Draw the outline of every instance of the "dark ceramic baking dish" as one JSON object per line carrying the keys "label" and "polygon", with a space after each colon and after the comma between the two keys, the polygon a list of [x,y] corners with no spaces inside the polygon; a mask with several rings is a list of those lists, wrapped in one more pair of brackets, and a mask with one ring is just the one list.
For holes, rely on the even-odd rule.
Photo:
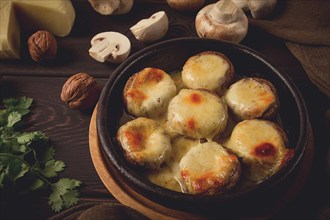
{"label": "dark ceramic baking dish", "polygon": [[[195,38],[179,38],[158,43],[142,50],[131,56],[114,71],[103,90],[98,104],[97,121],[97,128],[102,151],[111,171],[116,173],[121,179],[137,192],[152,201],[167,207],[183,210],[207,210],[213,208],[219,211],[219,207],[235,206],[244,202],[249,203],[258,198],[262,201],[267,198],[267,193],[273,191],[274,187],[287,179],[289,175],[296,169],[304,153],[307,143],[308,132],[306,107],[300,94],[293,82],[282,72],[261,55],[253,50],[241,45],[216,40]],[[226,55],[231,61],[235,68],[235,74],[247,77],[251,76],[264,78],[273,83],[277,90],[280,103],[279,115],[284,129],[289,138],[289,146],[295,150],[295,154],[291,161],[281,170],[263,182],[247,190],[230,192],[226,194],[210,196],[202,195],[192,195],[171,191],[153,184],[140,174],[137,169],[128,164],[124,157],[120,147],[116,141],[116,134],[120,125],[127,121],[127,117],[122,99],[122,92],[125,84],[130,76],[146,67],[158,67],[169,73],[180,70],[189,57],[203,51],[218,51]]]}

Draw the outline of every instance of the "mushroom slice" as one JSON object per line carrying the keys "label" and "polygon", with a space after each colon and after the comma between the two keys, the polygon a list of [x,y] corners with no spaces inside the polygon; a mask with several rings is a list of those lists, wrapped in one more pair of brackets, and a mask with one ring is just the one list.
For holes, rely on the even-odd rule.
{"label": "mushroom slice", "polygon": [[107,59],[109,62],[116,63],[120,63],[125,60],[128,56],[130,52],[131,46],[131,44],[128,38],[124,35],[120,33],[116,32],[103,32],[96,35],[92,38],[91,43],[92,47],[89,49],[89,53],[91,57],[100,62],[105,62]]}
{"label": "mushroom slice", "polygon": [[277,93],[275,87],[268,81],[264,79],[258,78],[243,78],[230,86],[225,95],[225,99],[228,107],[238,120],[261,118],[270,118],[274,117],[277,112],[279,106],[279,102],[277,97]]}
{"label": "mushroom slice", "polygon": [[242,173],[245,177],[246,180],[255,183],[259,183],[261,182],[275,173],[289,161],[293,156],[295,150],[286,148],[287,142],[287,138],[285,133],[279,126],[272,122],[264,120],[252,119],[254,120],[245,120],[237,124],[234,129],[228,142],[223,144],[229,149],[235,153],[238,157],[242,158]]}
{"label": "mushroom slice", "polygon": [[103,15],[109,15],[113,13],[119,6],[120,4],[120,0],[88,0],[94,9],[94,10]]}
{"label": "mushroom slice", "polygon": [[133,164],[142,166],[153,169],[159,169],[161,165],[169,156],[171,152],[171,142],[169,137],[166,133],[164,129],[155,121],[151,119],[141,117],[128,122],[119,128],[117,135],[117,139],[123,150],[126,158],[129,162]]}
{"label": "mushroom slice", "polygon": [[179,164],[180,173],[182,178],[182,181],[187,193],[196,194],[208,194],[210,195],[222,193],[231,189],[235,186],[239,179],[240,173],[240,163],[236,155],[230,153],[218,143],[214,142],[205,142],[189,150],[182,158]]}
{"label": "mushroom slice", "polygon": [[151,17],[147,19],[143,19],[136,24],[130,28],[130,30],[138,41],[149,42],[158,40],[165,36],[166,32],[167,34],[169,24],[167,14],[163,11],[159,11],[151,16]]}
{"label": "mushroom slice", "polygon": [[196,30],[199,37],[204,37],[218,39],[226,40],[231,42],[238,43],[246,36],[248,28],[248,20],[242,9],[238,8],[231,0],[221,0],[216,3],[212,4],[206,6],[200,10],[196,17],[195,24]]}

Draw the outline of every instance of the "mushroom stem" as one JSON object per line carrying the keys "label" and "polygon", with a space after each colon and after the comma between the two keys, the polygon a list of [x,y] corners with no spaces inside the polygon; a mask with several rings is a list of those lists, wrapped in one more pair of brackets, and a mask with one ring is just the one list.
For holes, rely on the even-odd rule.
{"label": "mushroom stem", "polygon": [[119,50],[119,46],[117,43],[113,43],[109,41],[110,40],[104,38],[104,39],[101,40],[95,43],[91,49],[89,51],[90,55],[95,59],[100,62],[105,62],[112,53],[117,51]]}
{"label": "mushroom stem", "polygon": [[231,23],[236,21],[238,16],[237,15],[237,6],[230,0],[220,0],[222,1],[218,1],[210,11],[209,14],[210,18],[215,21],[220,23],[227,24]]}

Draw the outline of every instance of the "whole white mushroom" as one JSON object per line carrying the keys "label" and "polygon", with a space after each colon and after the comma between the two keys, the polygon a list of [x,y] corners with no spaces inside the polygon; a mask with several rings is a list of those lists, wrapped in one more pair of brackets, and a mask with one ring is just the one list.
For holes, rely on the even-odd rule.
{"label": "whole white mushroom", "polygon": [[199,37],[219,39],[233,42],[238,43],[246,36],[248,28],[248,20],[246,16],[242,10],[235,4],[230,0],[221,0],[216,3],[207,5],[199,11],[196,17],[195,24],[196,31]]}

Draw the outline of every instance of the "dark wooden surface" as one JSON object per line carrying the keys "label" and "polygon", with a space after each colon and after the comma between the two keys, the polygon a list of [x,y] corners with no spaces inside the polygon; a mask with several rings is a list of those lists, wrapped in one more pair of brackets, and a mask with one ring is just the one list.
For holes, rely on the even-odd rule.
{"label": "dark wooden surface", "polygon": [[[197,37],[194,26],[195,13],[180,13],[172,9],[165,4],[158,1],[148,1],[144,3],[137,1],[129,14],[120,16],[101,16],[92,9],[87,1],[74,1],[76,16],[74,28],[69,36],[57,39],[59,48],[59,53],[56,60],[49,64],[38,64],[32,61],[28,54],[25,44],[27,38],[31,33],[22,33],[22,56],[20,60],[0,60],[0,76],[4,77],[0,89],[1,98],[25,96],[32,97],[34,101],[32,112],[28,118],[26,129],[32,131],[41,130],[49,136],[56,150],[56,159],[64,161],[68,166],[60,176],[79,179],[84,183],[80,190],[80,204],[92,201],[104,202],[114,200],[103,185],[95,171],[91,160],[88,143],[88,130],[92,112],[80,112],[71,109],[60,100],[60,94],[63,84],[68,77],[79,72],[86,72],[97,78],[98,83],[103,86],[117,65],[106,63],[98,63],[89,56],[90,40],[95,34],[104,31],[115,31],[125,34],[132,42],[132,54],[149,45],[138,42],[129,31],[129,27],[143,18],[148,17],[155,12],[162,10],[166,11],[170,22],[169,31],[163,40],[181,37]],[[300,194],[283,210],[273,218],[320,219],[329,218],[329,187],[328,164],[329,130],[328,123],[325,119],[325,113],[329,105],[329,101],[310,81],[299,63],[290,53],[281,39],[275,38],[257,29],[250,27],[247,37],[240,43],[254,49],[262,54],[292,78],[302,93],[307,105],[315,140],[315,155],[311,173]],[[5,198],[1,195],[0,219],[43,219],[56,215],[49,208],[46,195],[42,193],[37,195],[30,196]]]}

